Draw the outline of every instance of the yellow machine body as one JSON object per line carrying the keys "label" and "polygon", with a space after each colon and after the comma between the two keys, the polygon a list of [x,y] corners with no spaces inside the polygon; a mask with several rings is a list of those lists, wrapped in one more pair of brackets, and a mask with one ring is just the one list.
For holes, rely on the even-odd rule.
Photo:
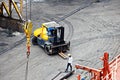
{"label": "yellow machine body", "polygon": [[40,36],[39,37],[46,41],[48,40],[47,30],[45,26],[41,25],[43,26],[39,28],[34,31],[34,36],[36,37]]}
{"label": "yellow machine body", "polygon": [[34,32],[34,35],[32,39],[32,44],[34,45],[38,45],[42,47],[47,54],[53,54],[61,52],[65,52],[69,50],[70,46],[70,42],[68,42],[64,41],[64,27],[54,21],[49,22],[43,23],[41,27],[36,29]]}

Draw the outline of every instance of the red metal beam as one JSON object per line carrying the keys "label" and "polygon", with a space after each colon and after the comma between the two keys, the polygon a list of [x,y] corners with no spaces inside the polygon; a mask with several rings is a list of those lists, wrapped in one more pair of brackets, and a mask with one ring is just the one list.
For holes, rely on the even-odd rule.
{"label": "red metal beam", "polygon": [[92,76],[93,74],[93,78],[90,79],[93,80],[100,80],[101,74],[101,70],[96,69],[87,67],[86,66],[78,65],[79,64],[75,65],[76,69],[81,69],[89,72],[89,74],[90,72]]}

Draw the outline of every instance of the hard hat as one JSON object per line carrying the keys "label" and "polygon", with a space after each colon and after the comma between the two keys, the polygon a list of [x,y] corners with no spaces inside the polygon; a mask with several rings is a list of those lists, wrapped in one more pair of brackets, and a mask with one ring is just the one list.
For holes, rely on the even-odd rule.
{"label": "hard hat", "polygon": [[72,54],[68,54],[69,58],[71,55]]}

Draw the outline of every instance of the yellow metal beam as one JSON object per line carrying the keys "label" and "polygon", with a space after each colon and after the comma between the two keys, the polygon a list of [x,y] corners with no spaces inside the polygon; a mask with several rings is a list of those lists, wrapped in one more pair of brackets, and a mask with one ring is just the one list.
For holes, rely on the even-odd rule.
{"label": "yellow metal beam", "polygon": [[11,0],[9,0],[9,8],[10,16],[8,17],[12,17],[12,9]]}
{"label": "yellow metal beam", "polygon": [[23,20],[22,15],[21,15],[17,5],[15,4],[14,0],[11,0],[12,3],[20,19]]}
{"label": "yellow metal beam", "polygon": [[13,7],[17,13],[19,18],[22,20],[23,20],[22,15],[21,16],[22,12],[23,7],[22,9],[23,5],[23,0],[20,0],[20,11],[14,0],[9,0],[9,7],[4,3],[6,2],[2,2],[0,10],[0,14],[3,14],[3,8],[4,8],[10,18],[12,15],[12,4],[13,6]]}
{"label": "yellow metal beam", "polygon": [[0,15],[2,12],[0,8],[0,10]]}
{"label": "yellow metal beam", "polygon": [[1,12],[3,13],[3,7],[4,7],[9,17],[10,15],[9,9],[5,3],[6,2],[2,2],[2,8]]}

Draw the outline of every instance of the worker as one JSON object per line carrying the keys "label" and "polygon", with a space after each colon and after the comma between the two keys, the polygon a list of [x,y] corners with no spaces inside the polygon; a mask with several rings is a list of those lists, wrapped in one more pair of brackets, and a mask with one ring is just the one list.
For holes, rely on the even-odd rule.
{"label": "worker", "polygon": [[72,70],[72,65],[73,59],[71,55],[72,54],[68,54],[68,60],[67,67],[65,71],[66,72],[67,72],[69,67],[70,67],[71,72]]}

